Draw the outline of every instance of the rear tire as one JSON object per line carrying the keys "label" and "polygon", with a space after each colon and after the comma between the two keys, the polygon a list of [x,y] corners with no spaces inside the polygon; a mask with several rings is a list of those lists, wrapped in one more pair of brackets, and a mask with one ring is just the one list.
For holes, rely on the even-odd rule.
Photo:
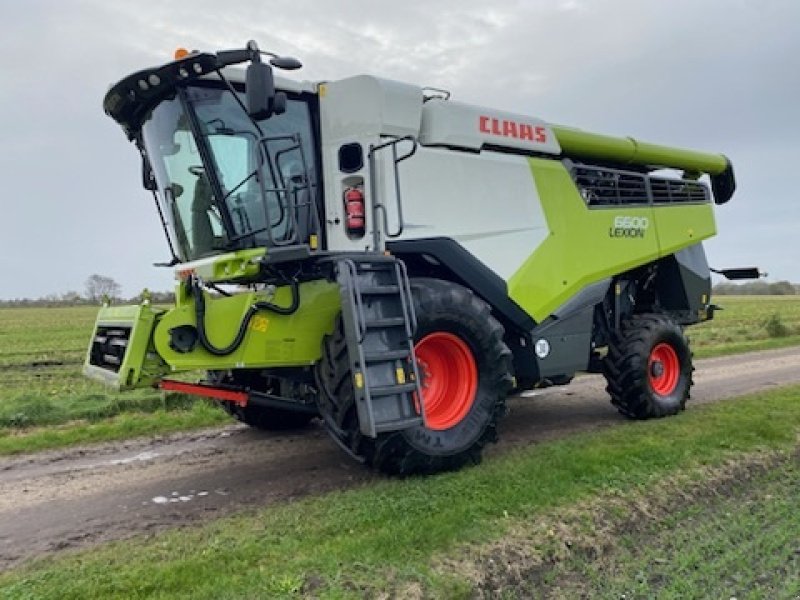
{"label": "rear tire", "polygon": [[[504,329],[490,314],[490,307],[466,288],[449,282],[431,279],[414,279],[411,284],[418,324],[414,339],[420,355],[428,358],[425,366],[420,364],[423,392],[423,404],[429,428],[423,425],[404,430],[379,434],[376,439],[361,435],[356,414],[352,381],[341,317],[332,335],[326,336],[317,373],[320,389],[321,410],[342,433],[341,442],[355,454],[362,456],[367,464],[385,473],[395,475],[425,474],[459,469],[467,464],[480,462],[483,446],[497,440],[496,424],[505,411],[505,399],[512,385],[512,367],[511,352],[503,341]],[[425,389],[431,390],[431,401],[425,405]]]}
{"label": "rear tire", "polygon": [[684,409],[692,384],[692,356],[688,341],[679,325],[667,316],[659,314],[642,314],[630,317],[622,322],[620,331],[614,337],[604,361],[604,375],[608,384],[606,389],[611,396],[611,401],[623,415],[633,419],[657,418],[676,414]]}

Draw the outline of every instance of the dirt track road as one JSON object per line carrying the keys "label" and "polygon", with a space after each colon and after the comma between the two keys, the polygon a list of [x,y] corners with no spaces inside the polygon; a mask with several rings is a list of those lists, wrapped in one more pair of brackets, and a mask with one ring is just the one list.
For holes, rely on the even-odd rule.
{"label": "dirt track road", "polygon": [[[0,459],[0,571],[34,556],[212,518],[247,507],[268,505],[289,499],[365,483],[379,478],[343,454],[317,425],[293,434],[264,434],[235,424],[222,428],[155,439],[140,440]],[[586,376],[565,387],[530,392],[509,402],[511,412],[500,427],[501,443],[489,450],[489,455],[519,446],[624,422],[608,401],[601,376]],[[800,347],[697,361],[696,383],[689,407],[800,381]]]}

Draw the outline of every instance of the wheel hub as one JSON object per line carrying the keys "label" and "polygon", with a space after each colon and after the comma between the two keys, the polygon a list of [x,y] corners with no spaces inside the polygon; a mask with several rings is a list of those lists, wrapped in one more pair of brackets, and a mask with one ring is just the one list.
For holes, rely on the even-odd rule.
{"label": "wheel hub", "polygon": [[414,347],[420,372],[424,416],[427,427],[434,430],[444,430],[454,427],[466,417],[474,402],[478,385],[478,370],[472,351],[466,343],[456,335],[445,332],[434,332],[421,339]]}
{"label": "wheel hub", "polygon": [[665,370],[663,362],[659,360],[654,360],[650,366],[650,371],[651,377],[656,378],[663,376]]}
{"label": "wheel hub", "polygon": [[673,393],[678,385],[681,370],[679,358],[673,346],[665,342],[662,342],[653,347],[648,360],[648,377],[651,388],[657,394],[663,396],[667,396]]}

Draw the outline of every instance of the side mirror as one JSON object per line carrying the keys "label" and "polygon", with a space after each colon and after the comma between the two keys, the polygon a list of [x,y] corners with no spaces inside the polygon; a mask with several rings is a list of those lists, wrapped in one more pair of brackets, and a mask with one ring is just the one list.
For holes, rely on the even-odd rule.
{"label": "side mirror", "polygon": [[246,97],[248,113],[253,119],[258,120],[269,118],[273,112],[273,103],[275,96],[274,80],[271,67],[267,64],[263,63],[259,62],[253,62],[246,68]]}
{"label": "side mirror", "polygon": [[270,59],[270,64],[278,68],[285,70],[294,70],[302,68],[302,63],[298,60],[292,57],[284,56],[277,56]]}

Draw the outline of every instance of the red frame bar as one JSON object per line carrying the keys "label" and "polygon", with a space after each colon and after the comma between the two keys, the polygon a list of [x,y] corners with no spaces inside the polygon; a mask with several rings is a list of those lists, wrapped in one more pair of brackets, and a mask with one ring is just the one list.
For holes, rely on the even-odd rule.
{"label": "red frame bar", "polygon": [[224,401],[229,401],[242,407],[247,406],[249,395],[245,392],[241,392],[218,388],[202,384],[196,384],[166,379],[159,382],[159,388],[165,391],[172,391],[201,396]]}

